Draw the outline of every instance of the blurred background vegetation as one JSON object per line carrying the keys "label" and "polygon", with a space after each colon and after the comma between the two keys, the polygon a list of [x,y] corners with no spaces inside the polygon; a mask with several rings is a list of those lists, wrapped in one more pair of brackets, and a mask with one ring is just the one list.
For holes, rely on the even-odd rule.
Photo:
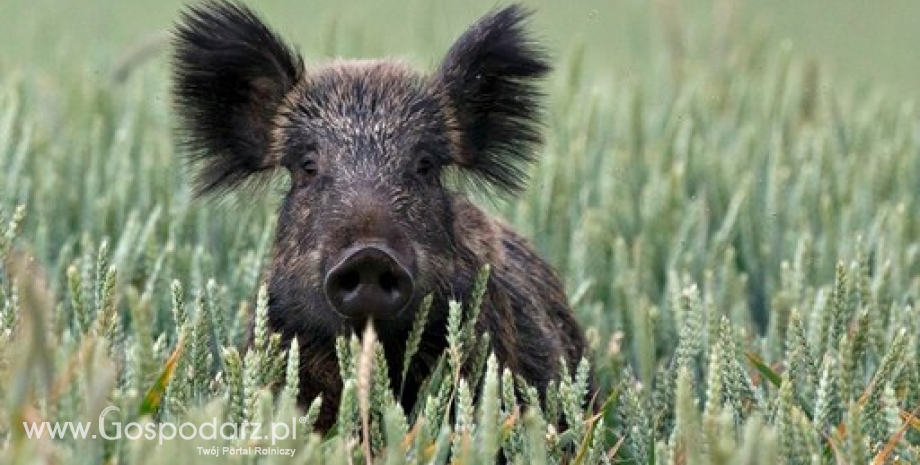
{"label": "blurred background vegetation", "polygon": [[[915,95],[920,91],[920,27],[920,3],[912,0],[886,0],[878,3],[861,0],[775,0],[769,1],[577,0],[572,2],[525,0],[540,11],[534,22],[558,56],[583,47],[589,72],[641,79],[654,70],[660,44],[668,38],[665,15],[678,15],[688,43],[705,44],[708,40],[692,40],[735,30],[753,28],[758,35],[768,31],[772,41],[787,41],[801,56],[813,58],[836,74],[838,81],[864,82],[872,80]],[[503,2],[426,0],[255,0],[248,2],[303,50],[309,58],[318,60],[333,56],[397,55],[423,64],[432,62],[453,37],[443,31],[458,31],[484,12]],[[6,69],[22,66],[55,70],[73,64],[100,68],[125,56],[133,47],[168,28],[184,1],[34,0],[6,0],[0,3],[0,64]]]}

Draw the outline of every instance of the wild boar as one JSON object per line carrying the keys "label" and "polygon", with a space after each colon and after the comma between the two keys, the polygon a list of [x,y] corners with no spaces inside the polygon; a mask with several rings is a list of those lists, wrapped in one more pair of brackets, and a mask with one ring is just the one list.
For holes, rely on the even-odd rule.
{"label": "wild boar", "polygon": [[558,276],[530,244],[502,221],[484,212],[445,179],[449,173],[466,177],[492,193],[517,194],[524,188],[528,165],[536,160],[542,141],[541,80],[551,69],[546,52],[524,31],[529,12],[516,4],[485,15],[458,38],[435,71],[426,74],[396,59],[333,61],[323,66],[305,67],[302,57],[247,7],[226,1],[212,1],[186,9],[174,33],[174,101],[180,123],[180,136],[193,163],[198,166],[197,181],[200,193],[220,193],[277,171],[286,172],[291,183],[280,209],[271,264],[266,273],[269,293],[268,325],[288,342],[296,336],[301,346],[300,404],[308,404],[320,394],[324,404],[316,427],[322,431],[334,424],[342,384],[337,367],[335,340],[340,335],[361,330],[372,319],[390,367],[401,367],[408,335],[421,300],[431,294],[434,302],[418,356],[414,358],[405,387],[394,369],[392,383],[408,409],[415,403],[418,389],[446,345],[447,301],[468,298],[476,275],[487,264],[492,268],[476,328],[491,335],[491,347],[500,363],[543,392],[551,380],[561,376],[561,359],[574,368],[585,354],[586,342]]}

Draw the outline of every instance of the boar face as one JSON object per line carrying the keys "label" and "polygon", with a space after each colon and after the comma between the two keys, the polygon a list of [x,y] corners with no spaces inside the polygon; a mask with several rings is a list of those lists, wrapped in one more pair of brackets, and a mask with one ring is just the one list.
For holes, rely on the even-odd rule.
{"label": "boar face", "polygon": [[441,169],[450,162],[447,123],[434,90],[423,78],[407,68],[390,62],[337,63],[306,77],[287,97],[288,103],[276,119],[273,153],[290,174],[291,186],[281,210],[272,279],[272,296],[280,305],[301,306],[308,301],[312,313],[325,313],[361,322],[368,317],[387,321],[401,316],[407,307],[414,307],[419,297],[435,288],[439,279],[444,280],[453,250],[449,198],[440,180]]}
{"label": "boar face", "polygon": [[290,176],[290,188],[281,207],[270,278],[271,312],[288,333],[358,325],[369,318],[403,327],[424,294],[451,294],[458,240],[451,192],[441,183],[444,173],[451,169],[486,188],[513,193],[523,188],[526,164],[532,161],[540,136],[537,80],[550,69],[543,52],[526,37],[522,26],[528,13],[514,5],[486,16],[469,28],[453,45],[437,69],[427,76],[395,60],[339,61],[308,71],[300,57],[244,5],[214,0],[189,9],[175,32],[174,89],[181,139],[198,168],[199,192],[223,191],[282,168]]}

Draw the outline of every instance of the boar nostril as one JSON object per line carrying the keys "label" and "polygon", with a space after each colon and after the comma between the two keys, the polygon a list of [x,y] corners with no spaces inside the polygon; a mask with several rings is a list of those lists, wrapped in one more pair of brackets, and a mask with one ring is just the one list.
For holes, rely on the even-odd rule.
{"label": "boar nostril", "polygon": [[354,318],[372,317],[382,319],[392,318],[402,310],[411,298],[414,291],[413,279],[406,267],[402,264],[395,253],[383,246],[370,246],[350,249],[339,262],[329,270],[324,281],[324,291],[329,302],[335,310],[346,316]]}
{"label": "boar nostril", "polygon": [[385,272],[380,275],[378,284],[383,291],[387,293],[391,293],[398,288],[398,278],[391,272]]}
{"label": "boar nostril", "polygon": [[340,280],[339,285],[342,291],[349,293],[354,292],[358,287],[360,283],[360,276],[358,272],[354,271],[350,271],[342,274]]}

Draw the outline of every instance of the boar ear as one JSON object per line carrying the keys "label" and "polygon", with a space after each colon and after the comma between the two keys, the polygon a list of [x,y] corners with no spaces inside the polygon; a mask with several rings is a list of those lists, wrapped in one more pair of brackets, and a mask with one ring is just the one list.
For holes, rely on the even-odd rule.
{"label": "boar ear", "polygon": [[520,6],[512,5],[484,17],[470,27],[452,46],[435,75],[435,83],[445,95],[450,128],[454,145],[454,162],[488,185],[508,193],[516,193],[523,189],[526,178],[526,165],[535,160],[535,153],[542,141],[541,130],[541,101],[543,96],[538,87],[539,80],[551,70],[546,52],[529,38],[524,27],[530,13]]}
{"label": "boar ear", "polygon": [[173,81],[174,102],[179,118],[179,136],[189,154],[189,160],[198,165],[197,184],[199,194],[227,190],[237,186],[254,174],[275,168],[278,163],[270,153],[274,116],[286,95],[303,76],[303,59],[287,45],[250,10],[236,3],[212,0],[190,8],[184,12],[174,32]]}

